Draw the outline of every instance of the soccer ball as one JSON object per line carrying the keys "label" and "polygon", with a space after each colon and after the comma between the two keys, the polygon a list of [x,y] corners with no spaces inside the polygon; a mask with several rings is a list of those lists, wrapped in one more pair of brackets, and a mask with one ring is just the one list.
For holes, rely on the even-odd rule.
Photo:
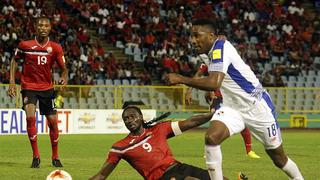
{"label": "soccer ball", "polygon": [[72,180],[72,179],[71,175],[67,172],[63,170],[56,170],[52,171],[47,177],[46,180]]}

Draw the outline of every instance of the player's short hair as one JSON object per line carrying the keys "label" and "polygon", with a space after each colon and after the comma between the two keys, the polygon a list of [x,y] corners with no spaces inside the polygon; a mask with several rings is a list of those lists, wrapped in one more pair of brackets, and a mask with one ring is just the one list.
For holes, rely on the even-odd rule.
{"label": "player's short hair", "polygon": [[47,21],[51,22],[51,20],[48,16],[42,15],[44,16],[40,16],[35,19],[35,24],[36,24],[40,21],[38,20],[44,19],[49,20]]}
{"label": "player's short hair", "polygon": [[126,106],[123,110],[122,115],[123,117],[124,112],[129,109],[131,109],[131,108],[136,110],[141,116],[142,114],[142,112],[140,108],[136,106],[130,105],[128,106]]}
{"label": "player's short hair", "polygon": [[220,23],[219,25],[218,21],[206,18],[201,18],[199,19],[195,19],[192,21],[192,25],[194,26],[196,25],[201,26],[205,26],[211,30],[214,32],[212,33],[218,34],[220,31]]}

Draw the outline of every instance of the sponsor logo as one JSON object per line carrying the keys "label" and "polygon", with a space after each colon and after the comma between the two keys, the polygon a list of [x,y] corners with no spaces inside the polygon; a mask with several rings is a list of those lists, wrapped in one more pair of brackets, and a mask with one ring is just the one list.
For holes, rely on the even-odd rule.
{"label": "sponsor logo", "polygon": [[78,120],[84,122],[84,124],[88,124],[93,121],[95,120],[95,115],[90,114],[88,113],[84,113],[84,114],[80,116]]}
{"label": "sponsor logo", "polygon": [[116,113],[112,113],[110,117],[107,117],[107,121],[111,121],[113,125],[114,124],[117,124],[118,122],[122,122],[120,121],[122,120],[120,115]]}
{"label": "sponsor logo", "polygon": [[79,125],[79,129],[94,129],[95,127],[95,115],[89,113],[85,113],[81,115],[80,115],[78,119],[79,122],[78,127]]}
{"label": "sponsor logo", "polygon": [[132,144],[135,140],[136,139],[132,139],[129,143],[130,144]]}
{"label": "sponsor logo", "polygon": [[47,47],[47,49],[46,49],[48,53],[51,53],[52,51],[52,47]]}
{"label": "sponsor logo", "polygon": [[34,49],[38,47],[39,46],[32,46],[31,49]]}
{"label": "sponsor logo", "polygon": [[215,49],[217,50],[213,50],[212,55],[212,59],[214,60],[221,59],[221,49]]}
{"label": "sponsor logo", "polygon": [[28,138],[32,141],[34,141],[36,139],[37,135],[33,135],[35,136],[30,137]]}

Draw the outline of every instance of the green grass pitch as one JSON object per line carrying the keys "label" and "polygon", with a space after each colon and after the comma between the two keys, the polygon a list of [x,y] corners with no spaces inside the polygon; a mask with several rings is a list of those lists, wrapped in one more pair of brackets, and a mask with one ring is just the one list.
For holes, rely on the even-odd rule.
{"label": "green grass pitch", "polygon": [[[31,161],[31,149],[26,135],[13,135],[9,136],[0,136],[0,180],[44,180],[47,175],[56,168],[51,166],[51,149],[48,135],[39,135],[39,147],[41,155],[41,165],[40,169],[33,169],[29,168]],[[74,180],[80,180],[87,179],[98,171],[105,160],[108,151],[112,143],[125,135],[60,135],[60,157],[64,166],[64,169],[72,175]],[[259,159],[250,159],[245,156],[245,150],[242,139],[240,135],[236,135],[224,142],[222,146],[224,175],[231,180],[236,179],[237,172],[242,171],[248,176],[250,180],[268,180],[272,179],[279,180],[288,180],[282,171],[278,170],[264,152],[262,145],[253,139],[253,149],[263,158]],[[306,180],[320,180],[320,135],[319,131],[301,132],[283,131],[282,134],[284,142],[284,147],[287,153],[299,166]],[[169,140],[173,153],[177,160],[200,167],[205,167],[203,155],[204,135],[205,131],[191,131]],[[142,179],[137,172],[122,160],[108,179],[123,180],[134,180]]]}

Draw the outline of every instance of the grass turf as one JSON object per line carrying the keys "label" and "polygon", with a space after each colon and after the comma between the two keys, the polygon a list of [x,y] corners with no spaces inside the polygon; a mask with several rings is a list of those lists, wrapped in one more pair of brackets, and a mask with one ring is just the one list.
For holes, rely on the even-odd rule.
{"label": "grass turf", "polygon": [[[31,164],[31,148],[27,139],[26,135],[13,135],[9,136],[0,136],[0,180],[44,180],[47,175],[56,168],[51,166],[51,151],[49,137],[48,135],[39,135],[38,140],[39,148],[41,156],[41,165],[40,169],[33,169],[29,168]],[[87,179],[99,170],[105,159],[108,151],[113,142],[125,136],[126,135],[61,135],[59,148],[60,152],[60,157],[64,167],[62,168],[72,175],[74,180],[78,180]],[[246,156],[243,141],[240,135],[236,135],[224,142],[222,146],[224,175],[231,180],[236,179],[237,172],[241,171],[248,176],[250,180],[267,180],[271,179],[284,180],[288,179],[283,172],[276,168],[264,152],[262,145],[253,139],[253,149],[257,154],[261,156],[261,159],[250,159]],[[313,180],[320,179],[320,149],[319,132],[293,132],[283,131],[284,147],[288,155],[297,163],[303,174],[306,180]],[[204,168],[205,167],[203,155],[204,135],[204,131],[190,131],[178,137],[172,138],[169,142],[174,155],[179,161]],[[123,159],[108,179],[129,180],[142,179],[140,175],[124,161]]]}

